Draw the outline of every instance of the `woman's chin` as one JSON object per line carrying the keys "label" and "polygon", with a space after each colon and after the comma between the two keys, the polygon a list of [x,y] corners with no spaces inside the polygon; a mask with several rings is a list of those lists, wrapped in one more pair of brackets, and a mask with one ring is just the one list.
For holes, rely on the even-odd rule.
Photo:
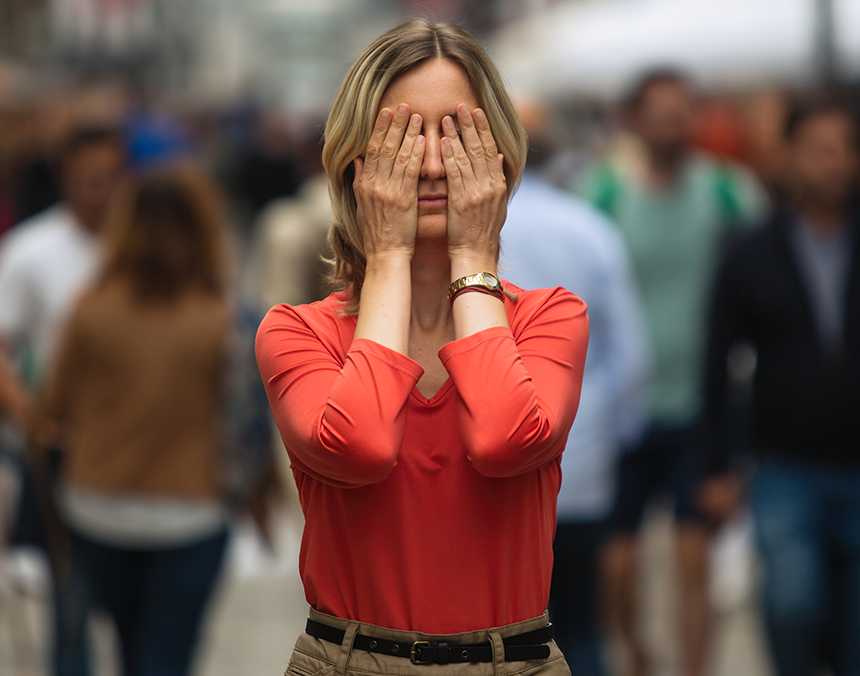
{"label": "woman's chin", "polygon": [[447,214],[428,214],[418,218],[416,239],[441,239],[447,237]]}

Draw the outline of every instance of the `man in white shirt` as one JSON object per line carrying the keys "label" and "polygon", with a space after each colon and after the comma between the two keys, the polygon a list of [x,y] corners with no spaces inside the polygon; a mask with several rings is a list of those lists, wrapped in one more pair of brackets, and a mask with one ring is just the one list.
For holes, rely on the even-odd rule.
{"label": "man in white shirt", "polygon": [[634,443],[643,430],[645,407],[644,393],[649,366],[641,314],[622,238],[608,218],[585,201],[550,185],[538,172],[540,161],[550,159],[555,146],[547,131],[542,110],[520,110],[530,136],[529,160],[520,187],[511,202],[502,234],[502,267],[505,277],[522,288],[563,287],[579,295],[588,305],[590,337],[579,410],[562,457],[563,483],[559,494],[550,599],[550,612],[558,642],[574,675],[581,676],[606,676],[598,610],[598,556],[605,522],[615,497],[615,467],[620,447]]}
{"label": "man in white shirt", "polygon": [[[97,272],[99,256],[99,234],[108,204],[123,171],[125,160],[124,142],[120,130],[104,126],[83,126],[72,131],[62,150],[59,169],[65,198],[63,202],[17,225],[0,240],[0,416],[6,415],[19,430],[30,430],[33,414],[33,399],[46,375],[64,322],[81,292]],[[85,646],[86,604],[75,599],[81,595],[70,579],[58,580],[55,569],[55,630],[54,665],[57,676],[81,676],[89,673]],[[30,482],[41,473],[37,471],[26,478],[20,515],[40,525],[40,515],[22,511],[36,509],[31,491],[47,488]]]}

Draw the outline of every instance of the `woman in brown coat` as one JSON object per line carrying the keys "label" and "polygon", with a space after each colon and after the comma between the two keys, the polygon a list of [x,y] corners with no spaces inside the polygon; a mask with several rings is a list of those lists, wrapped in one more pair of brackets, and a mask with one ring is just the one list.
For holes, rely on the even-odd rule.
{"label": "woman in brown coat", "polygon": [[44,405],[49,418],[58,421],[68,452],[60,504],[71,533],[74,565],[81,565],[96,601],[110,612],[118,630],[125,676],[180,675],[188,673],[201,617],[222,561],[227,537],[225,510],[221,502],[217,452],[219,414],[229,318],[225,294],[221,209],[216,190],[200,171],[187,165],[157,169],[129,181],[107,219],[104,269],[97,284],[81,299],[67,326]]}

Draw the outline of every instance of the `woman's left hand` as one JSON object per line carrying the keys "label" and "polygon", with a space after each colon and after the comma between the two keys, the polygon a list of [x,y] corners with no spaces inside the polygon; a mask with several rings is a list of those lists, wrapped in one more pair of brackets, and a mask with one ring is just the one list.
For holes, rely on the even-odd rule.
{"label": "woman's left hand", "polygon": [[506,218],[507,198],[506,181],[503,169],[503,156],[499,154],[485,114],[479,107],[470,113],[466,105],[460,104],[456,111],[462,142],[451,116],[443,118],[443,137],[441,141],[441,152],[447,178],[448,194],[448,246],[451,259],[464,258],[486,262],[485,268],[491,263],[494,270],[498,254],[500,232]]}

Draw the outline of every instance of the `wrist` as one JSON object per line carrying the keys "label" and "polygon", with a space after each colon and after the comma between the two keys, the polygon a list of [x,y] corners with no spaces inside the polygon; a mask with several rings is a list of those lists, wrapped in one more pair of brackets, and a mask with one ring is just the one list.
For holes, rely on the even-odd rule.
{"label": "wrist", "polygon": [[413,251],[400,250],[392,251],[379,252],[372,254],[366,256],[366,274],[370,274],[377,271],[398,271],[404,269],[410,269],[413,253]]}
{"label": "wrist", "polygon": [[478,255],[474,253],[451,254],[451,280],[452,282],[462,277],[483,272],[489,272],[497,277],[497,260],[495,255]]}

